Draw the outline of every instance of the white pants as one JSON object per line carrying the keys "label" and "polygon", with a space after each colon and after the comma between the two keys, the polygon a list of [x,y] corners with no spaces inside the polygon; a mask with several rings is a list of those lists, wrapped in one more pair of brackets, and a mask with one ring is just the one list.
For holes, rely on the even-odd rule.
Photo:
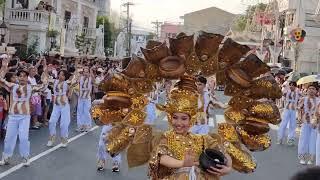
{"label": "white pants", "polygon": [[56,135],[56,125],[59,118],[60,116],[60,123],[61,137],[66,138],[68,138],[68,132],[70,121],[70,106],[71,105],[67,104],[63,106],[54,104],[53,109],[49,122],[49,128],[51,137]]}
{"label": "white pants", "polygon": [[311,124],[309,123],[303,123],[301,130],[301,132],[298,147],[298,155],[299,159],[308,160],[312,160],[314,157],[316,153],[316,142],[317,130],[312,128]]}
{"label": "white pants", "polygon": [[[106,150],[106,145],[105,138],[108,134],[108,133],[112,128],[112,126],[110,125],[104,125],[101,132],[99,140],[98,149],[98,151],[97,156],[98,160],[106,160],[109,155]],[[113,163],[121,164],[121,154],[118,154],[118,155],[112,158]]]}
{"label": "white pants", "polygon": [[296,111],[294,110],[285,109],[283,113],[282,120],[280,124],[280,126],[278,132],[278,140],[282,140],[284,138],[285,134],[288,125],[289,123],[288,139],[295,139],[295,137],[296,131],[295,133],[296,125]]}
{"label": "white pants", "polygon": [[320,166],[320,134],[319,130],[317,134],[316,149],[316,166]]}
{"label": "white pants", "polygon": [[77,112],[77,124],[78,128],[85,125],[91,127],[91,125],[92,121],[90,112],[91,106],[91,100],[89,99],[78,99]]}
{"label": "white pants", "polygon": [[191,128],[191,132],[195,134],[206,135],[209,133],[209,125],[205,125],[207,124],[203,125],[195,125]]}
{"label": "white pants", "polygon": [[150,103],[146,106],[145,110],[146,108],[147,115],[146,120],[145,120],[147,124],[154,124],[155,120],[156,122],[157,116],[156,111],[156,107],[154,103]]}
{"label": "white pants", "polygon": [[3,154],[4,158],[7,158],[12,156],[14,151],[17,139],[18,136],[19,138],[19,147],[20,155],[25,158],[28,158],[30,154],[30,148],[29,133],[30,119],[30,115],[9,115],[8,118],[7,129],[5,138],[4,143],[4,150]]}

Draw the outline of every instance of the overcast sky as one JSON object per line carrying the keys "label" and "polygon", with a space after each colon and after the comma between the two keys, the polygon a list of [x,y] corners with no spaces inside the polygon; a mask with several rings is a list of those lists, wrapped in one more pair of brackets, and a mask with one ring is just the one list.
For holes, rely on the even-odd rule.
{"label": "overcast sky", "polygon": [[[232,13],[243,13],[245,10],[247,5],[258,2],[264,0],[131,0],[129,1],[135,3],[131,10],[133,18],[133,22],[136,26],[140,26],[152,29],[153,25],[150,23],[157,20],[162,21],[177,22],[181,21],[180,17],[187,13],[203,9],[214,6]],[[128,0],[111,0],[111,6],[114,11],[124,11],[125,9],[123,6],[120,10],[120,5],[128,1]]]}

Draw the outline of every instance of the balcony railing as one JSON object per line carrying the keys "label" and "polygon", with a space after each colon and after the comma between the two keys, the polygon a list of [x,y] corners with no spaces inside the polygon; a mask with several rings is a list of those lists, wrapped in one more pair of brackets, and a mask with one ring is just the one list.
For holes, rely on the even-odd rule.
{"label": "balcony railing", "polygon": [[84,33],[86,37],[91,38],[96,38],[96,28],[83,28],[82,31],[82,33]]}
{"label": "balcony railing", "polygon": [[7,9],[6,16],[9,21],[13,23],[21,23],[25,24],[34,23],[40,23],[46,25],[48,25],[50,16],[48,12],[44,11],[31,10],[17,9]]}

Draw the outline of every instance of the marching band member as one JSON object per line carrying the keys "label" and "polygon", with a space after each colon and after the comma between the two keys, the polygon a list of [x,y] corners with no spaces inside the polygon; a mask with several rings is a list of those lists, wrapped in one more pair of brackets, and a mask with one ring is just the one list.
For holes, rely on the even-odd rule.
{"label": "marching band member", "polygon": [[295,145],[294,144],[295,139],[296,119],[297,110],[299,98],[299,93],[296,88],[296,82],[290,82],[289,85],[290,88],[286,91],[284,93],[284,103],[285,103],[282,120],[278,132],[278,139],[277,143],[282,145],[286,130],[287,128],[288,123],[289,125],[289,129],[287,142],[289,146]]}
{"label": "marching band member", "polygon": [[302,119],[303,121],[298,147],[298,157],[300,160],[300,164],[304,164],[302,165],[308,164],[312,164],[314,159],[316,147],[316,131],[314,127],[312,126],[311,122],[312,118],[314,118],[317,108],[318,104],[318,100],[316,96],[315,97],[317,90],[317,86],[313,84],[308,87],[307,91],[308,95],[306,97],[302,98],[300,102],[299,103],[299,107],[303,109]]}

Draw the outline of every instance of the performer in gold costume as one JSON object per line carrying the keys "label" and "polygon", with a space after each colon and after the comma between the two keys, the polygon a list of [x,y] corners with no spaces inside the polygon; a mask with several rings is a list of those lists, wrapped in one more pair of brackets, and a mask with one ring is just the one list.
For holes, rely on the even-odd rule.
{"label": "performer in gold costume", "polygon": [[[164,42],[149,41],[146,48],[141,48],[144,58],[133,56],[125,69],[120,73],[116,73],[104,80],[100,87],[106,94],[101,102],[92,108],[92,116],[96,123],[102,125],[114,125],[108,136],[106,150],[113,157],[126,150],[128,167],[135,167],[149,163],[149,175],[152,179],[187,180],[196,180],[217,179],[221,176],[228,174],[231,170],[231,165],[234,170],[243,173],[253,173],[258,164],[248,151],[254,152],[267,150],[271,145],[271,139],[268,133],[270,129],[269,123],[276,125],[280,123],[280,114],[278,108],[271,102],[265,99],[277,99],[281,97],[281,90],[273,77],[262,75],[270,71],[269,67],[254,54],[247,54],[251,49],[219,34],[200,32],[195,42],[193,35],[189,36],[182,32],[176,37],[169,40],[170,47]],[[224,112],[226,123],[218,123],[218,135],[195,135],[188,131],[194,124],[201,111],[198,107],[198,95],[194,77],[200,71],[206,78],[216,74],[217,84],[225,86],[224,95],[232,97],[228,103],[229,107]],[[145,122],[146,114],[144,110],[149,101],[144,95],[153,91],[154,84],[169,80],[179,80],[169,95],[165,105],[157,105],[157,108],[167,113],[170,129],[162,133],[156,133],[156,129]],[[207,155],[213,152],[213,156]]]}
{"label": "performer in gold costume", "polygon": [[[187,89],[183,83],[184,79],[182,79],[179,87],[174,88],[171,92],[168,101],[166,105],[158,105],[158,108],[168,113],[168,117],[170,126],[170,130],[166,131],[159,137],[154,140],[153,150],[149,164],[150,176],[154,179],[183,180],[188,179],[193,180],[219,179],[219,177],[228,174],[232,169],[232,162],[231,157],[227,154],[225,152],[219,137],[212,137],[208,135],[197,135],[189,132],[190,128],[194,125],[198,111],[198,94],[190,88]],[[206,148],[214,149],[223,152],[227,160],[227,165],[217,165],[217,168],[211,167],[205,172],[199,168],[199,156]],[[192,78],[188,76],[188,83],[192,82]]]}

